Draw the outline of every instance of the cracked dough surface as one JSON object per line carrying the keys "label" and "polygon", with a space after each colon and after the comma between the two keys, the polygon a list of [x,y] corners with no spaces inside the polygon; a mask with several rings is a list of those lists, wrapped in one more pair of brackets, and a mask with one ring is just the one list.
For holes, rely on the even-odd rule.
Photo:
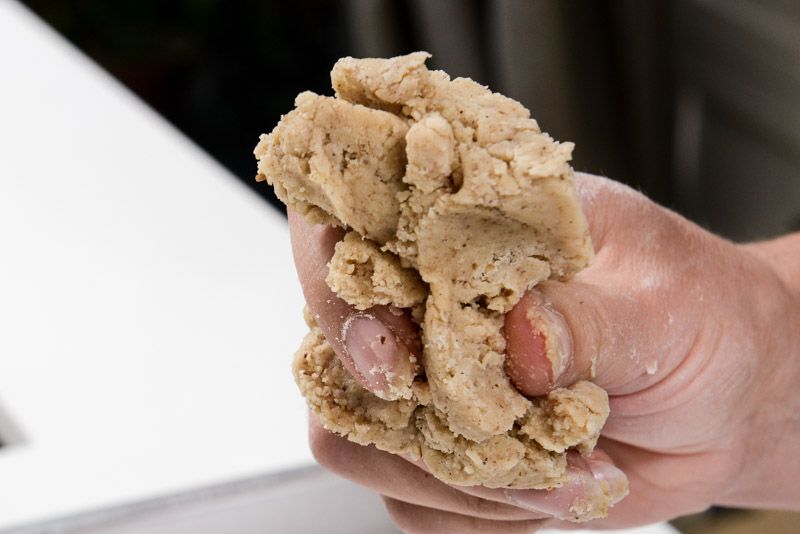
{"label": "cracked dough surface", "polygon": [[[540,129],[523,106],[466,78],[450,79],[445,73],[425,68],[426,53],[419,52],[391,59],[340,59],[331,72],[335,98],[304,92],[296,98],[296,107],[256,147],[260,180],[268,180],[282,201],[314,222],[333,224],[349,230],[331,260],[327,284],[343,299],[360,310],[379,304],[412,309],[423,338],[422,366],[417,377],[381,398],[364,389],[342,366],[309,316],[310,331],[296,355],[293,370],[301,391],[326,428],[356,442],[422,460],[436,477],[451,484],[544,489],[561,486],[569,480],[566,451],[574,449],[583,454],[591,452],[609,412],[607,392],[587,381],[539,398],[527,399],[514,389],[504,371],[503,317],[526,291],[547,278],[564,279],[589,264],[593,254],[586,222],[573,192],[570,143],[557,143]],[[611,501],[606,492],[575,513],[578,520],[605,515]]]}

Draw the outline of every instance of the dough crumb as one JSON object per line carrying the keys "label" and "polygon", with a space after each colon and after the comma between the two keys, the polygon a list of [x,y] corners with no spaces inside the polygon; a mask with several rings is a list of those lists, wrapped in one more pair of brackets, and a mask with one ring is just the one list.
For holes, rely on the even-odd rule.
{"label": "dough crumb", "polygon": [[402,267],[398,256],[382,251],[374,242],[364,239],[355,232],[348,232],[342,241],[336,244],[334,254],[329,264],[329,273],[326,279],[328,286],[341,298],[361,311],[376,305],[390,305],[400,308],[411,308],[424,302],[428,290],[415,270]]}
{"label": "dough crumb", "polygon": [[[520,432],[529,436],[547,450],[555,452],[563,452],[572,447],[577,447],[583,453],[587,454],[591,452],[602,427],[609,414],[608,395],[603,389],[588,381],[581,381],[569,388],[559,388],[552,391],[548,396],[535,399],[525,418],[521,422]],[[585,436],[594,436],[594,440],[587,440]]]}

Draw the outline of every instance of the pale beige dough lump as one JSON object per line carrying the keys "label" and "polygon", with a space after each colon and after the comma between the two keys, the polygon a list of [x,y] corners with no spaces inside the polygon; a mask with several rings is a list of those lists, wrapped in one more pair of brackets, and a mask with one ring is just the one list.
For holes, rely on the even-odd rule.
{"label": "pale beige dough lump", "polygon": [[330,288],[341,298],[360,310],[364,310],[375,305],[391,305],[401,308],[412,308],[424,302],[427,295],[427,289],[415,270],[402,267],[398,257],[388,254],[382,253],[375,242],[362,238],[357,232],[348,232],[341,242],[337,243],[334,255],[329,266],[329,274],[326,281]]}
{"label": "pale beige dough lump", "polygon": [[[504,370],[503,316],[529,288],[548,278],[564,279],[588,264],[593,254],[585,219],[573,192],[571,160],[572,143],[557,143],[541,131],[525,107],[468,79],[450,79],[445,73],[425,68],[426,52],[389,59],[341,59],[331,72],[335,98],[302,92],[293,110],[256,147],[260,176],[273,185],[280,199],[313,221],[339,225],[349,230],[332,258],[327,283],[339,296],[360,310],[381,303],[415,310],[424,343],[421,374],[405,386],[413,392],[410,399],[382,400],[360,387],[340,364],[314,324],[294,360],[295,379],[325,427],[356,442],[422,459],[436,477],[453,484],[521,488],[554,488],[568,481],[566,450],[590,453],[608,415],[608,398],[604,390],[587,381],[555,391],[543,398],[528,400],[513,388]],[[605,513],[613,496],[605,490],[584,504],[575,519],[588,519]]]}

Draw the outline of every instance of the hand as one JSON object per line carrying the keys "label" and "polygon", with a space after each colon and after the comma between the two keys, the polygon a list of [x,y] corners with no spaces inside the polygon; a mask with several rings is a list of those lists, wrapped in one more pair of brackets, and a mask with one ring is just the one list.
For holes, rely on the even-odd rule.
{"label": "hand", "polygon": [[[570,528],[559,522],[579,494],[596,489],[597,479],[617,480],[621,468],[630,479],[630,495],[613,508],[608,518],[588,524],[593,527],[625,527],[649,523],[705,509],[712,504],[800,508],[800,491],[794,482],[800,470],[795,450],[800,441],[800,397],[793,384],[800,376],[800,281],[795,270],[800,261],[797,235],[778,242],[738,246],[709,233],[625,186],[600,177],[576,175],[576,190],[588,219],[597,257],[592,265],[567,282],[546,282],[527,294],[506,317],[507,372],[518,390],[531,397],[588,377],[610,393],[611,413],[596,452],[587,459],[574,455],[569,462],[575,479],[569,486],[550,491],[450,487],[428,475],[423,466],[369,447],[361,447],[325,431],[311,418],[311,444],[317,460],[329,469],[381,493],[394,520],[410,532],[529,532],[545,524]],[[381,307],[358,313],[334,295],[324,282],[333,248],[342,232],[326,227],[312,227],[290,213],[295,258],[306,299],[326,337],[346,366],[368,388],[379,391],[385,383],[365,371],[381,363],[404,372],[409,353],[419,353],[416,330],[408,318]],[[546,357],[547,334],[560,339],[561,359],[553,362]],[[390,341],[376,350],[360,340],[373,339],[381,331]]]}

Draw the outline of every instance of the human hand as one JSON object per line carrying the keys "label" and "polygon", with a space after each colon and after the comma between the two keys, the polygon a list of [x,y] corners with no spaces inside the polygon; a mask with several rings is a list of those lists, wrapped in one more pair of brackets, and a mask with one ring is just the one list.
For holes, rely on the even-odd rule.
{"label": "human hand", "polygon": [[[791,479],[776,472],[763,451],[782,451],[771,444],[782,421],[798,411],[784,409],[800,360],[785,357],[798,351],[798,297],[771,264],[768,245],[737,246],[707,232],[630,189],[603,178],[577,174],[576,189],[589,222],[596,253],[595,263],[566,282],[545,282],[529,293],[506,317],[507,372],[518,390],[527,395],[541,395],[555,387],[590,378],[609,392],[612,409],[597,450],[588,460],[573,454],[570,460],[573,482],[552,491],[450,487],[427,474],[422,466],[374,449],[356,445],[325,431],[312,421],[311,446],[320,464],[383,494],[394,519],[407,531],[527,532],[568,515],[570,504],[587,492],[596,491],[599,477],[612,482],[620,477],[616,464],[630,479],[630,496],[613,508],[608,518],[588,524],[597,527],[635,526],[701,510],[712,504],[791,507],[799,504]],[[402,376],[412,372],[408,354],[420,354],[416,329],[407,317],[380,306],[360,313],[336,297],[325,284],[326,265],[342,232],[330,228],[309,226],[290,214],[295,259],[306,299],[324,334],[349,370],[369,389],[380,392],[386,388],[386,375],[368,373],[373,368],[388,368]],[[560,358],[546,357],[552,347],[562,347]],[[370,344],[379,334],[387,341],[381,345]]]}

